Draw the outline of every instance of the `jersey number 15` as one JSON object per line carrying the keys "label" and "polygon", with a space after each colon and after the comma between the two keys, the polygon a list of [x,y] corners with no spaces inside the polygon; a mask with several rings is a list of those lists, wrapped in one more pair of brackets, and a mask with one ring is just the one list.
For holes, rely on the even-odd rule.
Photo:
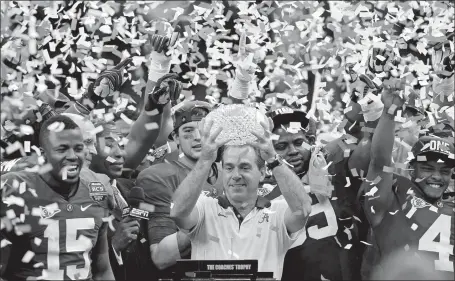
{"label": "jersey number 15", "polygon": [[[66,253],[82,252],[84,260],[84,268],[76,268],[76,265],[70,265],[66,267],[66,275],[72,280],[83,279],[87,279],[90,272],[90,262],[89,253],[93,246],[92,241],[84,235],[77,236],[79,230],[91,230],[95,228],[95,222],[94,218],[75,218],[73,219],[66,219],[64,222],[66,230],[65,232],[60,232],[59,221],[54,221],[49,224],[44,232],[44,237],[48,238],[47,269],[44,269],[43,276],[46,280],[64,280],[64,270],[60,268],[60,254],[62,253],[60,247],[60,239],[65,239],[65,243]],[[66,233],[66,237],[60,237],[60,233]]]}

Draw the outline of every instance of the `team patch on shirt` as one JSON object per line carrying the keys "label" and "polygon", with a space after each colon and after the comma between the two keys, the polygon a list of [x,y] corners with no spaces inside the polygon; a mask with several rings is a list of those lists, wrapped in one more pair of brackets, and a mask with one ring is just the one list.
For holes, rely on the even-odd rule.
{"label": "team patch on shirt", "polygon": [[100,202],[105,200],[106,199],[108,194],[106,189],[104,185],[100,182],[91,182],[89,185],[89,195],[92,200],[96,202]]}
{"label": "team patch on shirt", "polygon": [[418,197],[414,196],[413,197],[411,200],[411,204],[416,208],[423,208],[428,206],[432,206],[432,205],[428,203],[424,200]]}

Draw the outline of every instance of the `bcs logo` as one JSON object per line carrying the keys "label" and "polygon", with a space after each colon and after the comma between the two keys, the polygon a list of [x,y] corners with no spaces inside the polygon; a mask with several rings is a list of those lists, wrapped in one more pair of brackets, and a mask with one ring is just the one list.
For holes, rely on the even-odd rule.
{"label": "bcs logo", "polygon": [[91,182],[89,185],[89,195],[92,200],[96,202],[100,202],[105,200],[106,199],[108,194],[105,187],[104,186],[101,182]]}

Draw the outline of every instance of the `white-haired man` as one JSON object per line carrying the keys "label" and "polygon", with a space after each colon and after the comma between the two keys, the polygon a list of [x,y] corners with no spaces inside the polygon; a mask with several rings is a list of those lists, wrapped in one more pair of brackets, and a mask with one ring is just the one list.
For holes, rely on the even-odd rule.
{"label": "white-haired man", "polygon": [[[281,159],[275,151],[272,143],[270,131],[265,123],[260,122],[266,133],[256,132],[250,132],[259,140],[242,145],[224,145],[231,140],[226,138],[217,139],[223,128],[212,130],[214,120],[209,120],[204,127],[205,119],[200,123],[201,139],[201,151],[199,159],[193,169],[180,185],[173,196],[174,205],[170,212],[180,229],[189,231],[192,247],[192,259],[253,259],[258,260],[258,270],[265,272],[274,272],[274,278],[281,278],[284,255],[304,227],[311,209],[311,200],[305,192],[300,180],[291,169],[284,165]],[[216,199],[211,197],[199,196],[203,183],[209,175],[212,164],[216,159],[221,147],[222,178],[225,195]],[[268,202],[257,193],[260,181],[265,175],[265,161],[279,183],[285,200],[277,200],[273,202]]]}

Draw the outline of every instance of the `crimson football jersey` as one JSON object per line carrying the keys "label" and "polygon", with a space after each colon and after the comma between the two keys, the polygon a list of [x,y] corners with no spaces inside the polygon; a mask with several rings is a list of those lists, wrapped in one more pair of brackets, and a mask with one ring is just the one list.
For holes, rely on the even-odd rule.
{"label": "crimson football jersey", "polygon": [[434,263],[429,265],[434,272],[443,279],[453,280],[454,274],[454,204],[453,200],[441,200],[435,204],[431,204],[423,199],[414,183],[405,177],[398,176],[393,188],[394,196],[394,200],[389,209],[385,214],[380,224],[372,230],[381,254],[381,259],[385,259],[396,250],[410,251],[417,258],[421,255],[432,257]]}
{"label": "crimson football jersey", "polygon": [[[333,191],[331,197],[310,193],[308,184],[305,187],[312,200],[312,211],[309,216],[306,225],[306,238],[304,242],[296,247],[289,249],[285,257],[282,280],[295,280],[296,276],[299,276],[299,280],[320,280],[323,278],[330,280],[351,280],[355,267],[352,261],[358,258],[354,249],[358,245],[357,229],[357,225],[352,212],[346,209],[346,199],[342,196],[338,196],[336,190]],[[278,187],[276,187],[268,194],[263,194],[267,199],[272,200],[281,195]],[[275,185],[273,178],[270,183]],[[260,189],[259,192],[265,192]]]}
{"label": "crimson football jersey", "polygon": [[100,228],[109,216],[109,208],[113,193],[107,177],[103,177],[83,167],[80,174],[80,180],[78,188],[75,194],[67,200],[55,191],[42,179],[38,173],[26,172],[11,172],[2,176],[3,194],[3,202],[6,215],[17,226],[12,230],[2,229],[2,236],[10,242],[11,252],[5,273],[6,280],[24,280],[39,277],[45,280],[90,280],[92,276],[91,269],[91,254],[98,240]]}

